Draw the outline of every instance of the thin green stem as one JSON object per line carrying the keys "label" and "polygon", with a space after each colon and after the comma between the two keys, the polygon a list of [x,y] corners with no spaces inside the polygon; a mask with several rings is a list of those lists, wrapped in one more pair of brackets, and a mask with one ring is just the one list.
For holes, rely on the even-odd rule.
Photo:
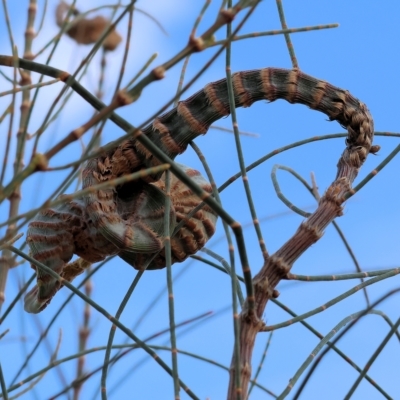
{"label": "thin green stem", "polygon": [[2,396],[4,400],[8,400],[8,392],[6,386],[4,377],[1,365],[1,362],[0,365],[0,385],[2,393]]}
{"label": "thin green stem", "polygon": [[306,181],[298,174],[290,168],[279,164],[275,164],[271,171],[271,177],[275,191],[277,196],[289,209],[298,214],[304,217],[308,218],[311,214],[302,210],[289,201],[286,197],[282,192],[278,181],[276,173],[278,169],[284,170],[289,172],[299,180],[304,185],[309,187]]}
{"label": "thin green stem", "polygon": [[11,94],[17,93],[22,91],[29,90],[36,88],[38,88],[51,85],[60,81],[59,79],[55,79],[48,81],[19,87],[20,88],[15,88],[8,91],[0,92],[0,97],[2,97]]}
{"label": "thin green stem", "polygon": [[[222,202],[211,170],[202,152],[198,146],[192,141],[190,144],[193,149],[199,158],[205,170],[213,191],[213,195],[217,202],[222,206]],[[235,270],[235,256],[233,243],[231,234],[229,228],[228,224],[224,221],[222,221],[227,242],[230,260],[230,267],[222,257],[218,259],[225,267],[229,274],[231,274],[232,268]],[[241,291],[240,286],[235,284],[238,292],[234,294],[238,296],[242,305],[243,303],[243,296]],[[203,204],[201,204],[193,210],[189,215],[194,215],[197,210],[201,208]],[[214,253],[212,254],[214,258],[219,257]],[[184,221],[183,221],[177,226],[183,225]]]}
{"label": "thin green stem", "polygon": [[164,243],[166,267],[166,273],[168,293],[169,325],[170,323],[170,337],[172,365],[174,388],[174,396],[175,400],[179,400],[180,398],[179,374],[178,369],[177,345],[175,327],[175,314],[174,297],[173,286],[171,250],[171,231],[170,226],[172,221],[170,221],[171,201],[171,192],[170,175],[169,171],[166,171],[165,176],[165,201],[164,224]]}
{"label": "thin green stem", "polygon": [[[214,124],[210,126],[210,129],[212,129],[230,133],[233,133],[233,129],[228,128],[221,126],[219,126]],[[239,132],[241,136],[246,136],[255,138],[259,138],[261,136],[258,134],[241,130]]]}
{"label": "thin green stem", "polygon": [[44,0],[43,11],[42,16],[40,20],[39,26],[35,34],[35,37],[38,37],[43,27],[46,15],[48,4],[48,0]]}
{"label": "thin green stem", "polygon": [[[305,32],[316,30],[328,29],[335,28],[339,27],[339,24],[334,23],[334,24],[321,25],[313,26],[298,28],[285,29],[279,30],[274,30],[262,32],[257,32],[236,36],[232,39],[232,43],[240,40],[258,38],[258,37],[271,36],[286,34]],[[219,41],[212,42],[206,47],[211,47],[218,46],[224,44],[225,40],[221,40]]]}
{"label": "thin green stem", "polygon": [[273,336],[273,332],[271,332],[268,336],[267,342],[259,364],[256,372],[253,379],[252,379],[250,383],[250,387],[246,398],[250,398],[250,395],[257,381],[257,379],[264,365],[264,362]]}
{"label": "thin green stem", "polygon": [[[299,68],[293,45],[290,36],[288,32],[285,32],[284,35],[286,43],[288,49],[292,64],[293,69],[297,69]],[[287,30],[287,26],[284,13],[282,2],[282,0],[276,0],[279,16],[281,24],[283,30]]]}
{"label": "thin green stem", "polygon": [[139,71],[137,73],[128,83],[125,87],[124,90],[128,90],[126,89],[133,84],[145,71],[156,58],[157,58],[158,54],[159,53],[154,53],[154,54],[149,57],[149,58]]}
{"label": "thin green stem", "polygon": [[[108,367],[110,362],[111,351],[113,347],[113,342],[117,327],[114,323],[111,327],[108,340],[104,357],[101,380],[101,394],[102,400],[107,400],[107,385],[106,387]],[[115,320],[119,320],[122,313],[128,303],[129,300],[140,279],[142,276],[144,271],[139,271],[136,275],[132,283],[124,297],[119,307],[115,316]]]}
{"label": "thin green stem", "polygon": [[[334,134],[330,134],[321,136],[316,136],[312,137],[289,144],[278,149],[273,150],[257,160],[246,167],[246,172],[250,171],[276,155],[291,149],[310,143],[317,141],[333,139],[345,137],[347,136],[347,133],[338,133]],[[238,172],[227,180],[227,181],[218,188],[218,191],[221,192],[229,186],[236,180],[241,177],[241,172]]]}
{"label": "thin green stem", "polygon": [[122,61],[119,75],[115,90],[114,95],[116,95],[120,88],[125,71],[126,64],[130,48],[131,37],[133,20],[133,13],[134,9],[132,6],[129,10],[128,24],[127,35],[126,43]]}
{"label": "thin green stem", "polygon": [[383,275],[387,273],[396,269],[397,268],[392,268],[388,269],[369,271],[364,271],[357,273],[346,274],[332,275],[322,275],[312,276],[300,275],[289,273],[285,279],[290,280],[295,280],[311,282],[324,281],[336,281],[343,280],[364,278],[378,276]]}
{"label": "thin green stem", "polygon": [[[223,267],[221,270],[227,274],[232,278],[232,270],[229,265],[228,263],[223,257],[209,249],[205,247],[204,246],[201,250],[201,251],[217,260],[221,263]],[[243,278],[236,275],[235,274],[234,282],[235,280],[237,296],[239,300],[240,306],[243,307],[244,303],[244,299],[240,285],[239,280],[243,281]],[[199,256],[190,256],[193,258],[209,264],[210,265],[214,267],[217,266],[213,263],[210,263],[206,260],[202,258]],[[218,269],[222,268],[218,266],[217,269]]]}
{"label": "thin green stem", "polygon": [[[89,335],[91,331],[90,326],[91,307],[85,302],[83,309],[83,322],[81,326],[78,330],[78,351],[81,352],[86,350],[88,342]],[[85,357],[83,356],[78,358],[77,363],[77,373],[76,375],[77,379],[85,375]],[[75,385],[73,392],[73,400],[79,400],[82,388],[82,385]],[[84,286],[86,296],[91,297],[92,289],[92,285],[90,279],[88,279]],[[85,271],[88,276],[90,273],[90,264]]]}
{"label": "thin green stem", "polygon": [[1,316],[0,319],[0,325],[3,323],[8,315],[12,310],[27,289],[34,280],[36,277],[36,273],[33,273],[26,283],[22,286],[17,294],[10,304]]}
{"label": "thin green stem", "polygon": [[395,147],[395,148],[376,168],[372,171],[357,185],[346,194],[345,197],[347,199],[351,197],[356,193],[364,186],[384,168],[400,151],[400,145],[399,145]]}
{"label": "thin green stem", "polygon": [[[189,54],[185,59],[182,68],[179,81],[176,95],[176,99],[174,103],[174,107],[178,104],[180,93],[182,92],[182,88],[184,83],[184,79],[186,71],[190,58],[191,54]],[[211,0],[206,0],[195,22],[191,32],[190,37],[193,38],[195,37],[196,30],[204,14],[211,2]]]}
{"label": "thin green stem", "polygon": [[[231,44],[229,41],[226,48],[226,76],[229,102],[230,106],[232,126],[234,133],[236,149],[243,183],[249,208],[253,221],[254,226],[264,260],[265,260],[269,257],[265,242],[263,238],[258,218],[252,197],[250,186],[248,178],[241,144],[235,104],[235,96],[233,88],[232,77],[230,65],[231,53]],[[227,37],[231,37],[231,25],[227,24]],[[229,0],[227,4],[230,4]]]}
{"label": "thin green stem", "polygon": [[[233,357],[231,367],[235,381],[235,393],[237,400],[241,400],[243,392],[241,381],[242,366],[240,356],[240,335],[239,314],[237,300],[237,286],[235,266],[233,262],[230,269],[231,275],[232,297],[233,329],[234,333],[234,342]],[[244,168],[244,161],[240,143],[240,137],[238,132],[238,128],[236,115],[235,100],[233,89],[230,64],[231,64],[231,42],[227,40],[226,51],[226,73],[229,103],[231,114],[231,119],[233,127],[237,152],[245,189],[249,205],[252,212],[255,212],[252,201],[250,190]],[[231,23],[227,23],[226,35],[227,39],[232,36],[232,30]],[[266,248],[261,246],[261,250],[265,258],[267,256],[267,252]],[[228,8],[232,7],[232,0],[228,0]],[[257,235],[259,233],[256,226]]]}
{"label": "thin green stem", "polygon": [[15,47],[13,35],[8,11],[7,2],[6,0],[2,0],[3,9],[4,13],[4,17],[6,22],[7,30],[11,48],[11,51],[14,52]]}
{"label": "thin green stem", "polygon": [[[1,173],[0,178],[0,187],[2,187],[4,179],[8,164],[9,155],[13,129],[15,110],[16,96],[16,92],[13,90],[11,103],[9,107],[10,119],[6,145],[3,160],[3,164]],[[17,49],[16,46],[13,50],[14,65],[13,72],[13,88],[16,89],[18,83],[17,80],[17,62],[18,58]]]}
{"label": "thin green stem", "polygon": [[323,305],[315,309],[305,313],[288,321],[277,324],[270,326],[265,327],[263,330],[268,331],[276,330],[288,326],[324,311],[334,305],[348,297],[356,293],[361,289],[365,287],[369,286],[375,283],[389,278],[398,275],[400,272],[400,268],[396,268],[384,274],[370,279],[358,285],[336,297]]}
{"label": "thin green stem", "polygon": [[9,333],[10,329],[5,330],[3,333],[0,334],[0,340],[3,339],[6,334]]}
{"label": "thin green stem", "polygon": [[375,351],[367,362],[364,368],[359,375],[353,385],[345,396],[344,400],[350,400],[355,391],[376,359],[381,353],[386,346],[391,337],[397,332],[397,329],[400,325],[400,317],[393,326]]}

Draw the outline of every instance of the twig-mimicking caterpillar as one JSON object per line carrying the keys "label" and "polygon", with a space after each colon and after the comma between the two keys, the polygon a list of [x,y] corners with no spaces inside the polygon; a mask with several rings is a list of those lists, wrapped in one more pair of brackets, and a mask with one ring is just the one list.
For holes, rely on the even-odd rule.
{"label": "twig-mimicking caterpillar", "polygon": [[[163,249],[163,180],[160,174],[154,174],[143,179],[117,188],[95,191],[84,197],[62,205],[58,208],[41,212],[30,225],[28,232],[28,241],[33,257],[61,274],[68,272],[67,264],[74,252],[88,262],[98,261],[109,255],[116,254],[139,270],[148,262],[149,258]],[[284,99],[291,103],[301,103],[324,113],[332,120],[336,120],[348,130],[346,148],[339,161],[336,179],[347,178],[350,186],[369,152],[377,152],[378,146],[372,146],[374,128],[372,118],[366,106],[348,92],[296,70],[266,68],[235,73],[232,77],[235,96],[235,107],[248,107],[256,101]],[[212,83],[158,118],[141,131],[172,159],[185,151],[189,143],[198,136],[206,133],[212,123],[230,113],[226,78]],[[83,187],[88,188],[96,184],[161,164],[137,139],[128,139],[102,154],[88,161],[83,172]],[[173,240],[172,262],[182,261],[202,248],[215,231],[216,215],[210,208],[206,207],[187,220]],[[38,285],[25,297],[25,309],[30,312],[39,312],[44,309],[61,285],[52,277],[37,271]],[[172,191],[171,228],[201,202],[186,186],[173,177]],[[207,192],[211,193],[211,187],[198,172],[182,166]],[[149,264],[149,269],[162,268],[165,264],[162,252]]]}

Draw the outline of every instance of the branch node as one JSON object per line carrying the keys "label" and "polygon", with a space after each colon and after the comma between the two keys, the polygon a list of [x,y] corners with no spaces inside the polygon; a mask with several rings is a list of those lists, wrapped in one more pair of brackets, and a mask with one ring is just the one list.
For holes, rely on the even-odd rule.
{"label": "branch node", "polygon": [[157,66],[159,67],[154,68],[152,72],[156,80],[160,80],[164,78],[165,76],[166,69],[162,66]]}
{"label": "branch node", "polygon": [[39,153],[36,153],[33,158],[33,160],[32,160],[35,166],[35,171],[46,171],[48,168],[48,161],[47,157],[43,154]]}
{"label": "branch node", "polygon": [[20,70],[21,79],[20,80],[18,83],[20,86],[26,86],[31,84],[32,82],[31,78],[30,73],[27,72],[23,70]]}
{"label": "branch node", "polygon": [[115,98],[115,100],[119,107],[127,105],[132,103],[132,98],[129,94],[129,93],[124,90],[119,90],[116,95]]}
{"label": "branch node", "polygon": [[219,22],[223,24],[224,25],[233,21],[235,17],[235,14],[232,9],[221,9],[219,13],[217,22]]}
{"label": "branch node", "polygon": [[194,37],[194,35],[190,35],[188,46],[195,52],[201,52],[203,49],[204,51],[205,45],[203,39],[200,37]]}

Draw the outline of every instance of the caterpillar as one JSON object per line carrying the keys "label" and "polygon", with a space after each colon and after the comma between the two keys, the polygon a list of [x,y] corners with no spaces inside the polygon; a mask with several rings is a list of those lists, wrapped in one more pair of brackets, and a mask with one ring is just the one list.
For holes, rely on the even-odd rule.
{"label": "caterpillar", "polygon": [[[99,261],[110,255],[117,255],[135,268],[159,269],[165,267],[163,217],[164,213],[165,189],[162,173],[154,173],[139,180],[113,188],[91,191],[88,195],[63,204],[55,208],[43,211],[29,224],[27,240],[33,257],[63,276],[74,277],[68,270],[68,263],[74,253],[89,262]],[[232,75],[235,107],[250,107],[255,101],[265,100],[272,102],[278,99],[306,105],[311,109],[321,111],[347,129],[346,148],[339,162],[337,179],[344,175],[352,181],[369,153],[375,153],[379,147],[372,145],[374,130],[373,119],[366,105],[353,96],[349,92],[296,70],[288,70],[276,68],[263,69],[238,72]],[[230,114],[230,108],[226,78],[208,85],[164,114],[158,117],[141,132],[172,159],[185,151],[189,143],[198,136],[206,133],[213,122]],[[171,177],[171,231],[182,220],[181,227],[171,240],[172,262],[180,262],[203,247],[215,231],[217,216],[207,205],[188,218],[189,213],[202,202],[177,178]],[[88,188],[103,182],[159,165],[160,161],[135,138],[129,138],[89,160],[83,170],[83,188]],[[61,286],[60,282],[33,266],[37,273],[37,285],[25,296],[25,311],[36,313],[44,309]],[[181,166],[185,173],[193,179],[208,193],[212,192],[210,184],[196,171],[189,167]]]}

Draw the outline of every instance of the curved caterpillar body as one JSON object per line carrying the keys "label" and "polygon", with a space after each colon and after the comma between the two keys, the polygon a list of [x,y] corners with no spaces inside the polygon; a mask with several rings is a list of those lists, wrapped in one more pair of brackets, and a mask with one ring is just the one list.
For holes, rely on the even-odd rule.
{"label": "curved caterpillar body", "polygon": [[[51,268],[65,279],[71,281],[91,263],[104,260],[108,256],[117,255],[136,269],[157,269],[165,267],[164,241],[165,187],[165,178],[163,175],[160,180],[154,183],[144,183],[138,186],[132,192],[129,187],[116,188],[115,199],[118,218],[108,231],[106,236],[95,226],[87,211],[84,198],[76,198],[40,212],[29,225],[27,240],[33,258]],[[170,196],[171,200],[170,215],[171,255],[172,263],[184,261],[187,257],[202,248],[215,231],[217,216],[208,206],[204,207],[187,218],[190,213],[201,203],[200,199],[174,176],[170,173]],[[59,281],[32,266],[37,272],[37,285],[25,296],[25,310],[34,313],[42,311],[61,286]],[[183,170],[207,192],[212,193],[211,185],[195,170],[180,164]],[[79,261],[68,264],[74,254],[79,255],[86,263]]]}
{"label": "curved caterpillar body", "polygon": [[[232,75],[235,99],[235,108],[251,106],[255,101],[266,100],[272,102],[278,99],[283,99],[291,103],[305,104],[312,109],[323,112],[332,120],[337,120],[348,132],[347,149],[360,147],[360,160],[365,159],[371,147],[374,129],[373,120],[366,106],[346,90],[340,89],[324,81],[316,79],[297,70],[289,70],[273,68],[266,68],[259,70],[242,71]],[[188,144],[198,136],[206,133],[212,123],[230,113],[226,78],[209,84],[186,100],[179,102],[177,107],[155,119],[152,123],[141,131],[166,154],[173,159],[186,150]],[[87,164],[84,174],[84,188],[100,182],[99,177],[106,179],[158,165],[159,161],[136,139],[128,139]],[[146,179],[158,180],[160,175],[154,175]]]}
{"label": "curved caterpillar body", "polygon": [[[42,212],[29,227],[28,240],[33,256],[58,272],[62,272],[68,257],[73,252],[85,259],[102,259],[108,254],[116,254],[136,268],[141,268],[149,259],[149,255],[163,249],[163,213],[161,197],[155,196],[152,204],[149,186],[151,182],[162,192],[164,184],[159,173],[114,189],[96,191],[57,210]],[[301,103],[324,113],[332,120],[336,120],[348,130],[347,146],[339,162],[337,178],[344,177],[353,181],[369,152],[377,151],[376,146],[372,146],[374,128],[372,118],[366,106],[348,92],[296,70],[266,68],[264,69],[239,72],[232,75],[236,107],[250,107],[255,101],[284,99],[291,103]],[[140,133],[145,135],[172,159],[186,150],[188,144],[198,136],[206,133],[212,123],[230,113],[226,79],[221,79],[206,86],[173,109],[157,118]],[[159,160],[138,141],[133,138],[124,141],[87,162],[83,172],[83,189],[96,184],[160,164]],[[202,247],[215,230],[216,215],[207,207],[186,220],[184,230],[172,240],[172,262],[181,261]],[[39,290],[35,289],[27,296],[25,308],[31,312],[40,312],[59,288],[59,283],[48,276],[38,273]],[[200,200],[175,178],[176,189],[172,189],[172,202],[176,221],[184,219]],[[75,235],[71,230],[75,220],[72,209],[79,210],[87,226],[76,225]],[[84,235],[84,251],[67,244],[70,238]],[[51,228],[47,237],[45,225],[39,225],[50,216],[61,228]],[[57,237],[61,244],[56,256],[44,248],[52,242]],[[151,263],[149,269],[162,268],[165,264],[162,252]],[[211,192],[209,185],[198,175],[192,175],[207,191]],[[144,205],[138,208],[136,201]]]}

